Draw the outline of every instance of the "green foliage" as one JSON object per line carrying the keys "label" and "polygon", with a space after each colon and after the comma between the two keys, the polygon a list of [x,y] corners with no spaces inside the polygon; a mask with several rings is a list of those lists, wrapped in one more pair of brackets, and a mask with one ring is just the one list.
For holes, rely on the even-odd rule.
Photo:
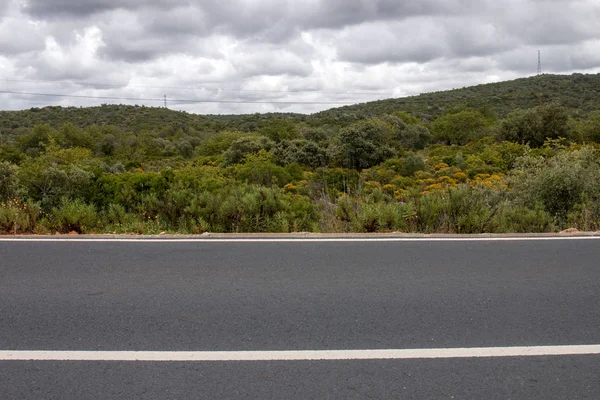
{"label": "green foliage", "polygon": [[0,233],[4,233],[15,234],[37,232],[38,226],[38,222],[41,216],[41,208],[39,204],[34,202],[28,202],[20,203],[18,199],[15,198],[0,202]]}
{"label": "green foliage", "polygon": [[25,157],[23,153],[14,145],[0,145],[0,161],[4,161],[9,162],[15,164],[19,164]]}
{"label": "green foliage", "polygon": [[359,170],[372,167],[392,157],[395,153],[391,147],[385,144],[386,136],[390,136],[390,127],[382,121],[372,120],[357,123],[340,131],[339,138],[340,142],[339,147],[335,156],[343,166]]}
{"label": "green foliage", "polygon": [[18,177],[18,173],[19,169],[17,166],[7,162],[0,162],[0,202],[6,202],[10,199],[16,198],[20,197],[20,182]]}
{"label": "green foliage", "polygon": [[595,111],[590,113],[586,119],[582,120],[576,122],[574,128],[575,132],[574,135],[584,142],[593,142],[600,143],[600,111]]}
{"label": "green foliage", "polygon": [[550,232],[555,231],[554,222],[554,218],[549,214],[538,204],[535,205],[531,208],[506,201],[501,204],[497,213],[497,218],[499,222],[496,232],[503,233],[529,233]]}
{"label": "green foliage", "polygon": [[244,164],[239,164],[234,167],[234,172],[236,179],[243,182],[257,184],[263,186],[278,186],[282,187],[291,181],[292,177],[286,169],[271,162],[271,158],[270,154],[263,150],[255,155],[251,154],[246,156]]}
{"label": "green foliage", "polygon": [[567,152],[562,152],[551,158],[545,159],[538,157],[525,157],[520,160],[514,178],[514,193],[526,203],[531,206],[539,204],[551,215],[563,218],[578,204],[584,199],[594,201],[600,198],[600,151],[590,148]]}
{"label": "green foliage", "polygon": [[97,211],[94,206],[90,204],[86,204],[80,199],[71,200],[67,197],[63,197],[58,206],[52,209],[52,216],[48,224],[49,228],[58,232],[66,233],[74,231],[78,233],[91,233],[99,222]]}
{"label": "green foliage", "polygon": [[483,188],[474,188],[463,185],[443,193],[432,193],[424,196],[416,202],[416,224],[419,230],[423,232],[475,233],[494,231],[494,218],[502,198],[502,193]]}
{"label": "green foliage", "polygon": [[416,117],[420,120],[430,121],[445,113],[449,107],[466,107],[479,110],[486,116],[491,117],[496,114],[502,118],[515,109],[530,109],[540,104],[540,97],[544,104],[551,102],[565,106],[571,114],[581,113],[585,114],[591,111],[600,109],[600,97],[596,96],[600,88],[600,74],[583,74],[561,75],[545,74],[509,81],[485,84],[445,91],[428,93],[415,96],[375,101],[326,110],[312,116],[319,120],[321,124],[348,124],[361,119],[393,113],[400,110]]}
{"label": "green foliage", "polygon": [[315,191],[317,193],[324,197],[326,196],[335,197],[340,193],[353,193],[358,192],[360,180],[360,174],[354,170],[339,168],[327,168],[317,170],[312,178]]}
{"label": "green foliage", "polygon": [[83,148],[93,150],[95,149],[94,139],[89,132],[78,127],[77,127],[71,123],[66,123],[58,130],[57,135],[58,140],[62,147],[69,148]]}
{"label": "green foliage", "polygon": [[412,203],[382,202],[376,202],[364,201],[359,204],[355,218],[352,222],[353,231],[358,232],[405,232],[409,230],[413,219],[415,215],[414,205]]}
{"label": "green foliage", "polygon": [[568,122],[568,115],[565,108],[550,104],[527,110],[515,110],[509,114],[502,124],[500,132],[500,137],[504,140],[522,143],[528,143],[533,147],[539,147],[543,145],[547,139],[569,138],[571,135]]}
{"label": "green foliage", "polygon": [[421,121],[416,117],[415,116],[404,111],[397,111],[392,114],[392,115],[401,119],[404,123],[408,125],[412,125],[419,124]]}
{"label": "green foliage", "polygon": [[220,155],[229,149],[233,142],[244,137],[254,136],[244,132],[236,132],[224,131],[215,135],[207,140],[196,148],[197,154],[203,156],[211,156]]}
{"label": "green foliage", "polygon": [[286,140],[277,144],[273,149],[274,158],[277,164],[282,165],[286,165],[294,163],[305,166],[315,168],[325,167],[329,161],[329,156],[326,149],[317,144],[316,142],[304,140],[296,140],[290,141]]}
{"label": "green foliage", "polygon": [[591,199],[584,195],[581,202],[575,205],[572,210],[567,216],[567,221],[566,226],[573,227],[583,231],[596,231],[600,230],[600,199],[597,195],[595,198]]}
{"label": "green foliage", "polygon": [[298,128],[293,120],[287,119],[272,119],[264,122],[260,128],[259,133],[267,137],[274,142],[278,142],[282,140],[289,140],[297,138],[299,135]]}
{"label": "green foliage", "polygon": [[18,137],[18,141],[22,152],[23,152],[31,156],[37,156],[50,141],[52,137],[56,135],[56,131],[52,129],[49,125],[45,124],[43,125],[37,125],[29,132]]}
{"label": "green foliage", "polygon": [[18,178],[22,182],[27,195],[35,201],[39,201],[44,207],[56,205],[61,197],[76,198],[84,196],[94,178],[94,174],[84,166],[84,161],[91,157],[91,151],[83,149],[59,149],[52,140],[45,149],[44,154],[19,169]]}
{"label": "green foliage", "polygon": [[408,125],[405,129],[401,130],[396,137],[401,147],[405,149],[420,150],[424,149],[426,146],[432,142],[433,137],[428,128],[424,126],[420,125]]}
{"label": "green foliage", "polygon": [[459,111],[447,113],[438,118],[431,124],[434,140],[438,142],[443,142],[449,144],[465,144],[470,141],[478,139],[486,135],[489,129],[494,123],[494,121],[477,110],[467,109]]}
{"label": "green foliage", "polygon": [[[600,172],[597,142],[600,122],[596,92],[600,85],[600,75],[576,75],[561,77],[545,75],[522,80],[344,107],[312,115],[284,114],[223,115],[201,116],[164,109],[128,106],[80,108],[49,107],[17,112],[0,112],[0,231],[8,233],[71,231],[151,234],[171,233],[320,231],[327,232],[547,232],[573,227],[590,231],[600,226]],[[541,93],[545,106],[536,107]]]}
{"label": "green foliage", "polygon": [[239,163],[248,155],[257,153],[262,150],[269,151],[275,145],[273,141],[265,137],[243,137],[234,141],[224,155],[227,164],[229,165]]}
{"label": "green foliage", "polygon": [[323,144],[327,142],[333,135],[330,131],[323,127],[301,127],[299,132],[302,137],[306,140],[310,142],[314,142],[319,144]]}
{"label": "green foliage", "polygon": [[396,159],[390,159],[386,161],[382,164],[382,168],[386,169],[390,169],[403,176],[407,177],[412,176],[415,172],[425,170],[425,163],[422,157],[414,153],[408,153],[405,157]]}
{"label": "green foliage", "polygon": [[273,188],[259,187],[252,185],[236,185],[226,187],[212,193],[206,192],[195,197],[185,211],[188,218],[201,221],[213,231],[228,232],[285,232],[312,231],[316,221],[317,217],[314,207],[307,197],[285,194]]}

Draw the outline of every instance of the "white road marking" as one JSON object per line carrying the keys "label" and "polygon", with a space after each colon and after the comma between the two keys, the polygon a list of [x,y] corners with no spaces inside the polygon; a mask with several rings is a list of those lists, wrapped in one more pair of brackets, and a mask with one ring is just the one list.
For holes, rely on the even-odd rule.
{"label": "white road marking", "polygon": [[410,349],[356,350],[313,350],[291,351],[26,351],[8,350],[0,351],[0,361],[115,361],[130,362],[135,361],[158,362],[249,361],[282,361],[359,360],[412,359],[476,358],[517,357],[550,356],[594,355],[600,355],[600,345],[574,345],[567,346],[496,347],[482,348]]}
{"label": "white road marking", "polygon": [[600,240],[600,235],[594,236],[570,236],[562,237],[556,236],[518,237],[404,237],[393,237],[371,238],[367,237],[355,238],[280,238],[166,238],[59,238],[0,238],[0,242],[117,242],[140,243],[230,243],[234,242],[241,243],[279,243],[316,242],[461,242],[465,241],[478,242],[534,241],[575,240]]}

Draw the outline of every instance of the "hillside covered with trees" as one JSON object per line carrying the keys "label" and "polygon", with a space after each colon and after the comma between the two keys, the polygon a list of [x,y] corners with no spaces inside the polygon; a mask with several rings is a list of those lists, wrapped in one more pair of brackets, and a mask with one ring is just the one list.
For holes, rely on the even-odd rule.
{"label": "hillside covered with trees", "polygon": [[337,108],[311,115],[285,114],[202,116],[160,108],[114,105],[85,108],[46,107],[39,109],[0,112],[0,233],[108,233],[297,232],[422,232],[427,233],[548,232],[571,228],[596,231],[600,223],[600,75],[575,75],[567,76],[544,75],[511,81]]}

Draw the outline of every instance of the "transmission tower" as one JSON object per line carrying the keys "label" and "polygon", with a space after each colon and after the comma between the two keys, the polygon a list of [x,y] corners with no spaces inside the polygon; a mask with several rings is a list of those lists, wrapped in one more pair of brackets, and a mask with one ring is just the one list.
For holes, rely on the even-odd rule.
{"label": "transmission tower", "polygon": [[541,52],[542,51],[538,50],[538,60],[537,73],[538,75],[542,74],[541,56]]}

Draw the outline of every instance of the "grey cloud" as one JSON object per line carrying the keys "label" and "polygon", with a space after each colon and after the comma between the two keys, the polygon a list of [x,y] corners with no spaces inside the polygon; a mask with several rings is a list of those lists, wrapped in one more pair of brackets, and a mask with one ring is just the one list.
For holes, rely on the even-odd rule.
{"label": "grey cloud", "polygon": [[[9,18],[0,21],[0,55],[16,55],[33,51],[38,51],[44,48],[44,35],[32,25],[16,19]],[[15,36],[14,32],[19,32],[19,34]]]}
{"label": "grey cloud", "polygon": [[175,5],[188,2],[175,0],[78,0],[28,0],[23,10],[31,15],[42,19],[60,17],[80,17],[89,16],[100,12],[109,11],[116,9],[125,9],[134,10],[142,7],[169,8]]}
{"label": "grey cloud", "polygon": [[0,3],[0,20],[2,20],[6,15],[8,11],[9,7],[9,2],[5,0],[1,2]]}
{"label": "grey cloud", "polygon": [[305,77],[310,75],[312,71],[312,67],[310,63],[291,52],[280,49],[263,48],[265,49],[256,49],[252,52],[246,52],[238,53],[232,56],[232,63],[237,72],[243,77],[250,77],[262,75],[269,75],[274,76],[281,75],[285,75]]}
{"label": "grey cloud", "polygon": [[[432,0],[410,1],[384,0],[305,0],[300,7],[296,0],[225,0],[219,1],[203,0],[102,0],[30,0],[24,10],[28,13],[40,19],[53,18],[80,18],[117,9],[136,11],[151,9],[161,9],[155,16],[161,21],[153,26],[197,32],[198,26],[187,23],[180,27],[175,24],[183,16],[172,10],[188,11],[194,14],[200,13],[206,16],[204,21],[200,21],[205,27],[236,36],[251,35],[265,33],[274,28],[284,35],[299,30],[323,28],[334,29],[371,21],[388,20],[426,15],[447,15],[465,11],[463,0]],[[470,11],[474,6],[468,6]]]}
{"label": "grey cloud", "polygon": [[[580,43],[600,36],[600,3],[587,2],[543,1],[518,2],[511,0],[514,4],[501,15],[497,5],[490,8],[479,16],[463,16],[459,15],[443,17],[431,16],[394,21],[387,23],[377,22],[348,27],[345,34],[338,37],[336,48],[340,60],[370,64],[385,62],[425,62],[440,58],[476,57],[500,55],[507,51],[525,46],[553,46]],[[579,8],[572,4],[581,4]]]}
{"label": "grey cloud", "polygon": [[188,6],[177,7],[158,14],[154,12],[143,11],[141,20],[145,22],[144,27],[149,31],[167,35],[172,34],[191,34],[203,36],[210,35],[212,27],[208,17],[202,9],[194,7]]}
{"label": "grey cloud", "polygon": [[504,22],[506,29],[512,32],[520,38],[522,43],[529,45],[558,45],[576,42],[600,36],[600,26],[598,22],[600,18],[600,3],[596,2],[576,1],[547,1],[545,2],[534,2],[527,12],[512,11],[512,18],[507,18]]}
{"label": "grey cloud", "polygon": [[444,51],[443,30],[429,19],[413,19],[396,25],[386,24],[376,24],[362,25],[348,29],[347,33],[342,35],[337,42],[337,54],[340,60],[368,64],[377,64],[385,62],[425,62],[441,56]]}
{"label": "grey cloud", "polygon": [[[168,27],[164,25],[154,26],[161,19],[159,14],[144,11],[138,13],[126,10],[119,10],[113,12],[97,25],[101,28],[104,45],[99,52],[101,57],[106,57],[111,60],[139,63],[174,54],[181,53],[198,54],[199,47],[207,40],[203,37],[199,38],[187,33],[183,30],[174,28],[178,24],[174,24]],[[213,57],[218,54],[212,50],[207,53]],[[153,30],[148,28],[148,25],[153,26]]]}
{"label": "grey cloud", "polygon": [[[600,71],[600,3],[596,0],[420,0],[219,0],[29,0],[23,8],[21,0],[0,0],[0,39],[0,77],[10,79],[44,79],[61,81],[112,82],[121,87],[58,84],[44,88],[50,91],[136,97],[161,97],[165,90],[171,98],[216,98],[226,100],[288,100],[323,101],[350,100],[358,102],[388,97],[393,93],[406,95],[534,74],[537,61],[537,48],[541,48],[544,72]],[[173,104],[189,111],[216,112],[276,111],[281,105],[253,104]],[[207,87],[212,89],[195,91],[152,89],[144,86]],[[285,108],[294,111],[316,111],[327,106],[302,105]],[[259,89],[255,92],[220,91],[216,88]],[[28,104],[25,98],[9,102],[1,95],[3,104]],[[94,104],[63,99],[54,103]],[[365,92],[371,95],[350,95],[343,92]],[[49,103],[52,99],[32,99]],[[90,31],[95,35],[82,39]]]}
{"label": "grey cloud", "polygon": [[[317,29],[338,29],[349,26],[376,21],[388,21],[428,15],[450,15],[466,12],[462,4],[469,3],[462,0],[431,0],[409,1],[387,0],[309,0],[303,1],[301,7],[296,0],[265,0],[261,1],[243,0],[230,0],[217,2],[207,2],[199,7],[203,9],[214,23],[216,28],[224,32],[237,36],[264,34],[272,30],[279,32],[282,37],[287,37],[298,31]],[[479,6],[468,6],[469,13]]]}
{"label": "grey cloud", "polygon": [[486,56],[502,52],[519,45],[519,39],[503,27],[487,22],[477,22],[467,23],[463,18],[456,18],[451,20],[440,23],[443,31],[440,39],[444,42],[445,55],[448,57],[477,57]]}

